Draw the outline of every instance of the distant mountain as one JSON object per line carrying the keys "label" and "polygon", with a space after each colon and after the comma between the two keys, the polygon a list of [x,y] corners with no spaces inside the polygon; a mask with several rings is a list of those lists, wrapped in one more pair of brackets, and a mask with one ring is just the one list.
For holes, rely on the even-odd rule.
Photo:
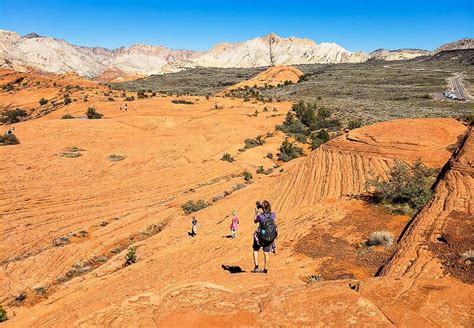
{"label": "distant mountain", "polygon": [[443,51],[452,50],[470,49],[474,49],[474,39],[472,38],[465,38],[467,39],[462,39],[454,42],[445,44],[439,47],[432,52],[432,56]]}
{"label": "distant mountain", "polygon": [[209,67],[254,67],[278,65],[310,64],[319,63],[333,63],[362,62],[368,59],[367,54],[361,53],[352,53],[338,45],[334,43],[325,43],[317,44],[312,40],[292,37],[288,38],[282,38],[273,33],[261,38],[259,37],[251,40],[239,43],[222,43],[217,45],[206,53],[194,59],[194,63],[200,66]]}
{"label": "distant mountain", "polygon": [[383,60],[387,61],[412,59],[417,57],[430,55],[430,51],[419,49],[404,49],[394,50],[378,49],[370,53],[370,58],[373,59]]}
{"label": "distant mountain", "polygon": [[[386,60],[384,61],[411,59],[416,57],[430,55],[428,51],[417,49],[409,49],[391,50],[379,49],[369,54],[361,52],[351,52],[334,43],[317,43],[312,40],[293,37],[283,38],[273,33],[243,42],[235,43],[219,43],[210,50],[202,52],[172,49],[162,46],[154,46],[139,44],[112,50],[98,47],[85,47],[73,45],[63,40],[50,37],[44,37],[32,32],[22,37],[15,32],[0,30],[0,67],[24,70],[31,68],[59,74],[73,71],[84,77],[91,78],[99,77],[101,81],[126,79],[131,76],[140,76],[176,72],[188,67],[211,67],[224,68],[241,67],[248,68],[278,65],[360,63],[371,59]],[[466,39],[439,47],[435,52],[450,48],[472,47],[473,39]]]}

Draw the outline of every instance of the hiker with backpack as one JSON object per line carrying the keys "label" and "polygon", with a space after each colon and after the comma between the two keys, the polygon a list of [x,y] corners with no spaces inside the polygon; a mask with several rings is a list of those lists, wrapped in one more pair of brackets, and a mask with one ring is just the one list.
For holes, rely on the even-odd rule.
{"label": "hiker with backpack", "polygon": [[[278,234],[275,222],[276,214],[272,212],[270,203],[265,199],[261,204],[258,200],[256,203],[254,223],[258,223],[258,227],[254,234],[253,249],[253,257],[255,266],[252,272],[257,273],[257,272],[268,273],[269,257],[270,252],[275,250],[274,242]],[[262,271],[259,270],[259,264],[258,260],[259,250],[263,247],[264,257],[264,266]]]}

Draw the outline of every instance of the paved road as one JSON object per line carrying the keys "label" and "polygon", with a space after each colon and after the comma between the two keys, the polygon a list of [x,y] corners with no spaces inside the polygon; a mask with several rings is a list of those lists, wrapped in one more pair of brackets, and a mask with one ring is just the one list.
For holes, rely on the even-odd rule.
{"label": "paved road", "polygon": [[470,99],[462,83],[461,82],[462,77],[460,74],[456,74],[455,76],[451,78],[452,91],[458,96],[458,98]]}

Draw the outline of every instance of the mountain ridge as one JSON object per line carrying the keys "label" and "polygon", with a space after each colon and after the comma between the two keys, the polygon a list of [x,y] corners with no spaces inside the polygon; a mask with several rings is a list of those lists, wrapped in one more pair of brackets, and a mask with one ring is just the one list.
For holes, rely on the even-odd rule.
{"label": "mountain ridge", "polygon": [[[61,74],[72,71],[86,78],[95,78],[108,70],[121,71],[127,76],[161,74],[176,72],[189,67],[248,68],[283,65],[356,63],[364,62],[370,59],[393,60],[411,59],[416,57],[429,55],[431,51],[416,49],[402,49],[394,50],[378,49],[370,53],[360,52],[352,52],[335,43],[329,42],[316,43],[313,39],[292,37],[285,38],[273,33],[236,43],[222,42],[215,45],[207,51],[199,51],[169,48],[163,45],[155,46],[137,43],[127,47],[124,46],[112,49],[74,45],[65,40],[47,36],[41,36],[34,32],[21,36],[15,32],[0,29],[0,67],[24,71],[29,67],[52,73]],[[460,46],[469,47],[473,42],[464,42]],[[456,41],[450,47],[456,47]]]}

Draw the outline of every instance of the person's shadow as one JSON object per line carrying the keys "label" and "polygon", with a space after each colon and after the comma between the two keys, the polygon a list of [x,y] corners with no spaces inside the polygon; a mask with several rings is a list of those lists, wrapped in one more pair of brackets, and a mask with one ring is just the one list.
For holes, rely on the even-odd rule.
{"label": "person's shadow", "polygon": [[232,235],[226,235],[222,237],[225,238],[229,239],[233,237]]}
{"label": "person's shadow", "polygon": [[239,273],[243,273],[247,271],[243,270],[242,269],[240,266],[233,266],[225,265],[223,264],[222,266],[223,270],[228,271],[232,274]]}

